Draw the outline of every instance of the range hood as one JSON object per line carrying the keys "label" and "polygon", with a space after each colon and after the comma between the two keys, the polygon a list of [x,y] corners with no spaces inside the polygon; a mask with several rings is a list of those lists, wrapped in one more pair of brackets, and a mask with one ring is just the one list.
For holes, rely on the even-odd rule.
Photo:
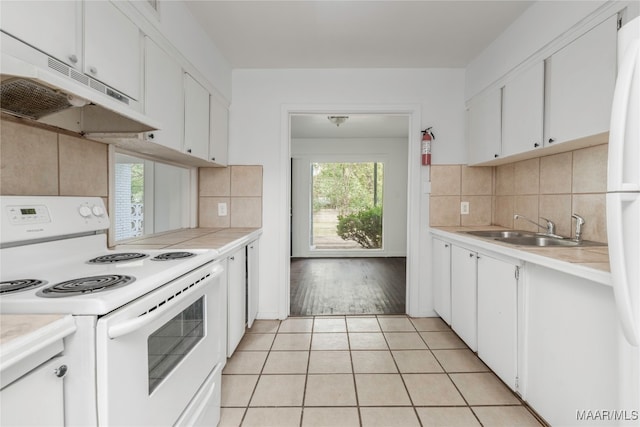
{"label": "range hood", "polygon": [[142,109],[139,102],[28,45],[2,32],[0,44],[1,48],[0,69],[0,109],[5,113],[83,134],[121,133],[134,134],[159,129],[159,124],[141,113]]}

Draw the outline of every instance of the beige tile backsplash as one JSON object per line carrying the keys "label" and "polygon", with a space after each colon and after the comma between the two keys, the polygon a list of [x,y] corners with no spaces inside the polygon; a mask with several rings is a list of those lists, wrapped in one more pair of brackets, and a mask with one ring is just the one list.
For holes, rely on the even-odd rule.
{"label": "beige tile backsplash", "polygon": [[[262,166],[243,166],[238,165],[224,168],[199,168],[199,221],[200,227],[227,227],[256,228],[262,226]],[[218,216],[218,203],[227,203],[227,216]]]}
{"label": "beige tile backsplash", "polygon": [[108,154],[107,145],[47,129],[31,126],[9,119],[3,119],[0,124],[0,193],[4,195],[63,195],[108,197]]}
{"label": "beige tile backsplash", "polygon": [[[583,239],[607,242],[605,200],[607,165],[607,143],[573,151],[491,167],[469,167],[462,165],[433,165],[431,171],[430,226],[459,226],[494,225],[535,231],[537,227],[523,220],[514,220],[513,215],[517,213],[540,222],[539,217],[545,217],[555,222],[557,233],[566,236],[574,236],[575,224],[571,217],[574,212],[584,217],[586,222],[583,228]],[[460,204],[463,200],[469,202],[470,210],[468,215],[460,215]]]}
{"label": "beige tile backsplash", "polygon": [[[20,120],[3,117],[0,126],[0,195],[41,195],[96,196],[103,197],[107,204],[109,175],[108,164],[108,145],[78,137],[65,132],[57,132],[53,129],[24,124]],[[232,166],[225,168],[199,168],[199,227],[239,227],[254,228],[262,226],[262,166]],[[227,202],[228,216],[218,216],[218,202]]]}

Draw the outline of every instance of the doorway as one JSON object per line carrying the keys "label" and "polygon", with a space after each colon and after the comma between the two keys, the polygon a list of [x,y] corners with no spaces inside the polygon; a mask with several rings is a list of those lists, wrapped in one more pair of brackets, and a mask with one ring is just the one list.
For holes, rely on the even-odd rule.
{"label": "doorway", "polygon": [[291,248],[289,309],[291,315],[372,314],[406,314],[407,274],[408,166],[410,116],[406,114],[341,114],[343,121],[338,125],[331,122],[328,114],[292,114],[290,118],[291,190]]}

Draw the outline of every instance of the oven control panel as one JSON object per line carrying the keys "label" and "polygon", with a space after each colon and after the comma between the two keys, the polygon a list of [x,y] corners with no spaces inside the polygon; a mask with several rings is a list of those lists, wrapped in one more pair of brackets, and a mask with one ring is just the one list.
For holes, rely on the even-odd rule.
{"label": "oven control panel", "polygon": [[49,212],[46,206],[42,205],[33,205],[31,206],[8,206],[7,209],[8,219],[14,224],[32,224],[47,223],[51,221]]}
{"label": "oven control panel", "polygon": [[80,234],[101,232],[108,229],[110,224],[103,200],[99,197],[36,196],[3,196],[0,200],[2,219],[1,223],[0,244],[4,245],[8,244],[33,240],[47,239]]}

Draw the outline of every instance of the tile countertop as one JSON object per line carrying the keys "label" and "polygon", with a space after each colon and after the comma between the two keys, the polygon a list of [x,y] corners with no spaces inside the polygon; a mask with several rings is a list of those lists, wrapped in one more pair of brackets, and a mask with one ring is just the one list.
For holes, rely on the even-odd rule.
{"label": "tile countertop", "polygon": [[71,315],[58,315],[2,314],[0,318],[0,382],[2,388],[63,350],[63,338],[75,332],[76,328],[75,321]]}
{"label": "tile countertop", "polygon": [[490,230],[508,230],[507,228],[496,226],[477,226],[473,227],[429,227],[433,235],[463,244],[472,245],[478,248],[543,266],[587,279],[604,285],[611,286],[608,250],[608,246],[574,247],[536,247],[515,245],[494,240],[475,236],[463,233],[467,231]]}
{"label": "tile countertop", "polygon": [[262,233],[262,228],[192,228],[166,232],[129,240],[125,243],[116,245],[114,249],[215,249],[219,251],[221,256],[223,256],[239,247],[248,243],[259,237]]}

